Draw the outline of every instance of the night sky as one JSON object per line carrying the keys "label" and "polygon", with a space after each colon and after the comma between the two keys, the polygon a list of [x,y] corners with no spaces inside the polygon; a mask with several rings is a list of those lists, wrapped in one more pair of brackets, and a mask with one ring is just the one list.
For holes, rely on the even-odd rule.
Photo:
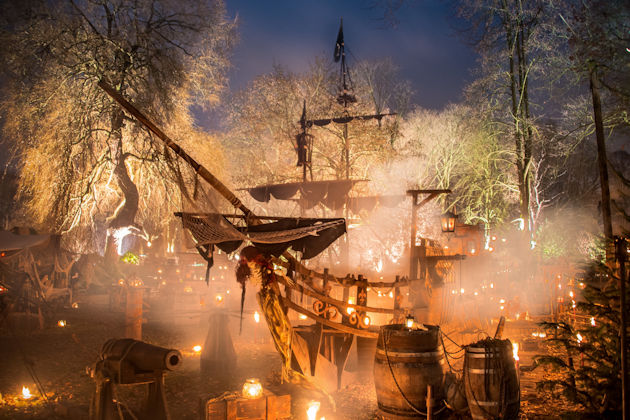
{"label": "night sky", "polygon": [[453,20],[446,2],[434,0],[410,1],[396,13],[398,23],[394,29],[383,21],[383,8],[371,7],[371,0],[275,0],[271,1],[249,0],[227,0],[228,13],[232,16],[238,16],[240,40],[234,52],[231,90],[238,90],[258,75],[270,72],[274,63],[280,64],[295,72],[305,71],[315,56],[324,54],[332,56],[340,19],[343,16],[345,43],[351,65],[358,60],[390,58],[400,69],[400,75],[411,82],[415,93],[412,102],[425,108],[440,109],[449,103],[460,101],[462,89],[471,78],[471,70],[475,65],[476,55],[452,27]]}

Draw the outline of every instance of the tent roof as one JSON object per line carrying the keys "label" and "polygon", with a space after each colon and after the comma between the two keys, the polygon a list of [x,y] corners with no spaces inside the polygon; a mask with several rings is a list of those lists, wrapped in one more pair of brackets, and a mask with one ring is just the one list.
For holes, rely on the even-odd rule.
{"label": "tent roof", "polygon": [[34,247],[43,244],[50,239],[51,235],[47,234],[37,235],[18,235],[8,231],[0,231],[0,251],[16,251]]}

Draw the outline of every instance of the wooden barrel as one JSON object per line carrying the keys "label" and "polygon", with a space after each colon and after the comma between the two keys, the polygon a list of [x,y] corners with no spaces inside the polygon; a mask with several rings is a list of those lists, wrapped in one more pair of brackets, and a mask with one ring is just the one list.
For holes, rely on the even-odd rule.
{"label": "wooden barrel", "polygon": [[440,332],[439,327],[426,325],[427,330],[410,330],[401,324],[381,326],[377,342],[374,365],[374,377],[379,413],[384,419],[410,419],[426,417],[427,408],[426,399],[428,386],[432,386],[432,412],[437,413],[443,406],[444,353],[440,344]]}
{"label": "wooden barrel", "polygon": [[464,383],[466,396],[472,419],[512,419],[517,418],[520,406],[520,388],[512,352],[512,343],[508,340],[486,339],[466,347],[464,365]]}

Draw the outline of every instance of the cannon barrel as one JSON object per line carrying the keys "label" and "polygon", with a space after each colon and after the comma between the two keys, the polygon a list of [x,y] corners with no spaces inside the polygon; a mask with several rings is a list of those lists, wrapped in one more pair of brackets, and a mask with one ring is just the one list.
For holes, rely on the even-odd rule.
{"label": "cannon barrel", "polygon": [[101,352],[101,357],[103,360],[112,359],[124,359],[131,364],[137,369],[143,371],[172,370],[177,369],[181,365],[182,357],[181,353],[177,350],[164,348],[133,339],[126,338],[124,339],[109,339],[103,346]]}

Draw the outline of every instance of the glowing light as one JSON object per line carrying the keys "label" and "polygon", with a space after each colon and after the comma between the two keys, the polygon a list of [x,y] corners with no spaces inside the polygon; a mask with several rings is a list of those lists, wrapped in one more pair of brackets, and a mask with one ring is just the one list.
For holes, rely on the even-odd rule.
{"label": "glowing light", "polygon": [[355,312],[355,309],[351,307],[348,307],[346,310],[347,314],[350,315],[354,312]]}
{"label": "glowing light", "polygon": [[569,295],[571,298],[574,298],[574,293],[575,292],[571,291],[570,290]]}
{"label": "glowing light", "polygon": [[57,323],[58,326],[63,328],[64,327],[67,325],[66,320],[59,320]]}
{"label": "glowing light", "polygon": [[506,242],[506,239],[504,238],[501,239],[502,242]]}
{"label": "glowing light", "polygon": [[376,271],[379,273],[381,272],[383,268],[383,264],[382,260],[379,260],[376,267]]}
{"label": "glowing light", "polygon": [[503,304],[505,303],[505,299],[501,298],[503,299],[500,299],[500,303]]}
{"label": "glowing light", "polygon": [[536,241],[532,241],[534,240],[530,241],[530,249],[534,249],[536,246]]}
{"label": "glowing light", "polygon": [[583,338],[579,332],[576,335],[576,336],[578,343],[578,344],[582,342],[583,340]]}
{"label": "glowing light", "polygon": [[454,288],[451,292],[452,294],[456,294],[456,290]]}
{"label": "glowing light", "polygon": [[28,387],[23,386],[22,389],[22,398],[25,399],[29,399],[33,396],[30,391]]}
{"label": "glowing light", "polygon": [[262,386],[260,382],[257,378],[251,378],[247,379],[242,388],[242,393],[243,397],[250,399],[255,399],[261,397],[263,394],[263,390]]}
{"label": "glowing light", "polygon": [[79,306],[80,305],[76,302],[75,302],[73,303],[72,304],[72,308],[77,309]]}
{"label": "glowing light", "polygon": [[224,299],[222,295],[221,294],[217,294],[215,297],[216,302],[221,303],[223,300]]}
{"label": "glowing light", "polygon": [[489,252],[493,252],[494,250],[494,248],[493,247],[489,247],[488,250]]}
{"label": "glowing light", "polygon": [[496,236],[492,236],[491,239],[492,241],[496,241],[497,239],[497,237]]}
{"label": "glowing light", "polygon": [[476,290],[474,293],[474,296],[478,296],[478,292]]}
{"label": "glowing light", "polygon": [[193,351],[197,353],[201,352],[202,348],[203,347],[199,345],[195,345],[193,348]]}
{"label": "glowing light", "polygon": [[318,411],[319,411],[321,404],[320,402],[316,401],[312,401],[308,403],[306,412],[308,420],[316,420]]}
{"label": "glowing light", "polygon": [[562,285],[560,284],[558,284],[558,289],[561,289],[562,287]]}
{"label": "glowing light", "polygon": [[152,242],[151,241],[147,241],[147,247],[151,248],[150,247],[152,246]]}
{"label": "glowing light", "polygon": [[123,246],[123,239],[128,235],[132,233],[131,227],[127,226],[121,228],[115,229],[112,235],[114,237],[115,243],[117,246],[117,251],[118,255],[123,255],[122,244]]}
{"label": "glowing light", "polygon": [[388,298],[393,298],[394,296],[393,291],[390,291],[388,295],[390,297]]}
{"label": "glowing light", "polygon": [[254,314],[254,319],[256,323],[259,323],[260,321],[260,315],[256,310]]}
{"label": "glowing light", "polygon": [[493,287],[494,289],[494,285],[492,282],[490,285],[491,290]]}
{"label": "glowing light", "polygon": [[504,305],[501,305],[500,308],[500,310],[504,310]]}
{"label": "glowing light", "polygon": [[409,315],[406,318],[406,327],[410,329],[412,328],[414,323],[414,319],[413,316]]}
{"label": "glowing light", "polygon": [[363,323],[366,327],[370,325],[371,321],[370,317],[366,315],[363,318]]}
{"label": "glowing light", "polygon": [[460,290],[460,294],[464,294],[465,290],[466,289],[462,288]]}
{"label": "glowing light", "polygon": [[301,314],[297,317],[301,320],[304,320],[308,318],[306,315],[302,314]]}
{"label": "glowing light", "polygon": [[518,320],[519,320],[520,316],[520,313],[516,313],[515,315],[515,319]]}
{"label": "glowing light", "polygon": [[184,288],[185,293],[192,293],[193,291],[192,287],[188,286]]}
{"label": "glowing light", "polygon": [[590,321],[591,326],[596,326],[596,322],[594,317],[592,317],[591,316]]}
{"label": "glowing light", "polygon": [[513,357],[516,362],[520,361],[519,360],[518,352],[519,350],[519,344],[515,342],[514,344],[513,342]]}

